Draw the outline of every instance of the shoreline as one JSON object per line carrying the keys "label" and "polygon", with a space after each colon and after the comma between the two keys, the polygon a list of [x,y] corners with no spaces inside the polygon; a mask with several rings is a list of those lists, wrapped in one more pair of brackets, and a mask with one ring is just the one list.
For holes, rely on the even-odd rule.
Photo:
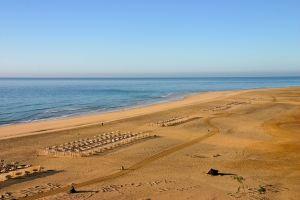
{"label": "shoreline", "polygon": [[231,96],[244,92],[254,90],[250,89],[248,90],[237,90],[215,91],[193,93],[185,95],[177,99],[173,99],[157,102],[150,104],[144,104],[137,106],[124,108],[110,111],[91,114],[87,114],[57,118],[52,118],[28,122],[24,122],[15,124],[11,124],[0,126],[0,140],[11,139],[11,138],[22,137],[33,135],[50,133],[59,131],[70,130],[76,128],[81,128],[96,125],[102,122],[104,123],[108,123],[124,119],[140,116],[170,109],[178,107],[192,105],[198,103],[207,102],[224,95],[227,96],[227,95]]}
{"label": "shoreline", "polygon": [[[131,82],[124,82],[125,85],[118,85],[111,87],[112,91],[102,88],[103,84],[110,84],[113,82],[80,82],[79,92],[90,84],[99,86],[99,91],[95,93],[79,95],[79,93],[74,92],[72,88],[76,82],[48,82],[41,82],[45,86],[35,88],[34,85],[40,82],[25,82],[24,94],[19,92],[15,92],[14,88],[23,83],[22,81],[4,82],[1,91],[4,94],[2,103],[0,103],[1,111],[1,120],[0,127],[18,124],[58,119],[62,119],[87,115],[104,113],[147,106],[155,104],[177,100],[198,93],[214,91],[247,90],[255,89],[274,88],[296,86],[300,86],[300,77],[291,79],[288,77],[278,77],[279,79],[275,81],[273,79],[277,77],[263,77],[265,81],[260,80],[259,77],[194,77],[192,82],[188,81],[183,77],[177,79],[170,77],[170,83],[184,84],[178,88],[174,88],[172,84],[166,84],[162,91],[155,81],[150,81],[148,86],[140,85],[145,89],[139,88],[146,94],[125,94],[124,91],[133,92],[135,90],[129,90]],[[50,89],[51,97],[43,97],[42,93],[46,93],[47,88]],[[66,97],[60,97],[58,93],[63,91]],[[67,87],[58,87],[62,83],[67,85]],[[5,92],[4,88],[12,90],[12,92]],[[31,99],[37,95],[40,99]],[[154,91],[151,90],[152,85],[155,86]],[[122,92],[120,94],[115,92],[114,90]],[[145,84],[142,82],[137,82],[137,84]],[[99,98],[105,100],[99,102]],[[68,95],[70,91],[72,95]],[[122,82],[115,82],[119,84]],[[113,92],[112,94],[106,92]]]}
{"label": "shoreline", "polygon": [[[11,139],[11,138],[22,137],[41,134],[51,133],[59,131],[71,130],[77,128],[82,128],[91,126],[99,124],[103,122],[104,124],[109,123],[116,121],[125,119],[144,115],[158,112],[179,107],[187,106],[199,103],[203,103],[211,101],[218,98],[222,96],[227,97],[236,95],[247,92],[254,91],[269,90],[278,89],[280,88],[258,88],[254,89],[233,90],[217,91],[213,91],[194,93],[187,94],[179,98],[162,101],[149,104],[144,104],[136,106],[119,109],[105,112],[101,112],[78,115],[59,118],[52,118],[34,121],[0,126],[0,140]],[[288,87],[282,87],[281,89],[297,87],[299,86],[290,86]]]}
{"label": "shoreline", "polygon": [[113,112],[125,111],[126,110],[141,108],[151,106],[158,104],[166,103],[183,100],[184,99],[190,96],[197,95],[208,92],[210,91],[206,91],[204,92],[198,92],[188,93],[180,95],[176,95],[176,97],[168,98],[158,101],[148,101],[143,103],[139,103],[134,105],[121,107],[113,109],[100,111],[88,111],[80,113],[76,113],[68,115],[64,115],[62,116],[45,118],[33,120],[21,121],[13,123],[4,124],[0,125],[0,129],[3,127],[24,124],[40,122],[56,120],[60,120],[64,119],[75,118],[84,116],[97,115],[101,115]]}

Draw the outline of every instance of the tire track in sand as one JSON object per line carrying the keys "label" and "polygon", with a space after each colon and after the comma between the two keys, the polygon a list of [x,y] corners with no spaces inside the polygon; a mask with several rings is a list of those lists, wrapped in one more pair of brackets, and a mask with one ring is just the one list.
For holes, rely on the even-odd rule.
{"label": "tire track in sand", "polygon": [[[165,150],[151,156],[141,161],[134,164],[125,170],[119,171],[109,175],[96,178],[86,181],[79,183],[73,185],[77,188],[78,188],[95,184],[114,179],[123,176],[141,168],[159,159],[181,150],[188,147],[200,142],[218,133],[219,133],[219,128],[218,128],[211,123],[211,120],[215,118],[216,118],[220,117],[215,116],[213,117],[209,117],[205,119],[204,118],[204,123],[208,126],[210,127],[210,133],[206,134],[205,135],[192,140],[182,144],[180,144]],[[33,200],[58,194],[64,192],[68,192],[70,188],[70,186],[64,186],[64,187],[45,192],[34,195],[33,196],[20,198],[20,200]]]}

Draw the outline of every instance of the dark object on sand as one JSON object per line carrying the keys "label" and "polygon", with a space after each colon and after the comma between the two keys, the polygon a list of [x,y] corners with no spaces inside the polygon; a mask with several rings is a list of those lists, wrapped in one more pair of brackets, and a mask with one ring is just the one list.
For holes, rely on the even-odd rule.
{"label": "dark object on sand", "polygon": [[266,188],[263,186],[259,186],[258,192],[261,194],[264,194],[266,192]]}
{"label": "dark object on sand", "polygon": [[212,168],[206,173],[212,176],[216,176],[220,174],[219,173],[218,170]]}
{"label": "dark object on sand", "polygon": [[121,170],[125,170],[125,167],[123,166],[121,166]]}
{"label": "dark object on sand", "polygon": [[77,192],[74,186],[72,184],[71,187],[69,191],[69,193],[73,194],[71,193],[77,193]]}

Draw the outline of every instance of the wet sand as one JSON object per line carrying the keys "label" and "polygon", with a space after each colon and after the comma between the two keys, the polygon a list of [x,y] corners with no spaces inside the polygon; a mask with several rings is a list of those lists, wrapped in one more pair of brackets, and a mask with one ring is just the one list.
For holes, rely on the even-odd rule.
{"label": "wet sand", "polygon": [[[250,90],[240,91],[212,92],[191,96],[179,101],[103,114],[83,116],[74,118],[51,120],[0,127],[0,158],[10,161],[20,161],[45,167],[46,172],[0,183],[0,195],[11,192],[11,197],[26,197],[26,199],[172,199],[298,199],[300,192],[300,87],[291,88]],[[38,151],[49,146],[62,144],[83,138],[88,138],[99,134],[118,130],[124,132],[139,132],[148,131],[159,137],[153,139],[140,141],[133,144],[122,146],[99,154],[86,157],[62,157],[40,156]],[[210,168],[219,170],[219,174],[215,176],[206,175]],[[67,193],[72,183],[79,192],[74,194]]]}

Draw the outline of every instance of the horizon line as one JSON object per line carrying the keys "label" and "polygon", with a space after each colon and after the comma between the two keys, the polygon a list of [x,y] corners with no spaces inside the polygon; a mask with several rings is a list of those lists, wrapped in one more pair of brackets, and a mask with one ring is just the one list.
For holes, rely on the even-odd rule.
{"label": "horizon line", "polygon": [[246,76],[240,75],[224,75],[222,76],[141,76],[93,76],[95,77],[89,76],[10,76],[4,77],[0,76],[0,79],[132,79],[157,79],[161,78],[162,79],[166,79],[171,78],[169,79],[176,78],[226,78],[272,78],[279,77],[277,78],[284,77],[296,77],[294,78],[300,77],[300,75],[250,75]]}

